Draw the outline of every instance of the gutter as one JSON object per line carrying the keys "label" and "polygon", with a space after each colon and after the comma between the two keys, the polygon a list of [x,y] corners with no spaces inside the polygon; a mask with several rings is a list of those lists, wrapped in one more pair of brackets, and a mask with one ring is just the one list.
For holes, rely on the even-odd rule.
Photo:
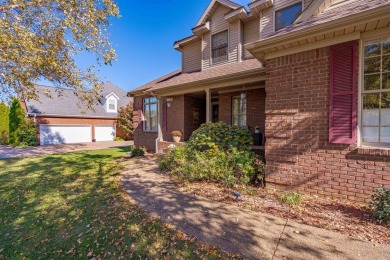
{"label": "gutter", "polygon": [[301,40],[300,36],[304,38],[309,37],[309,34],[325,34],[328,32],[325,30],[332,31],[336,28],[339,28],[343,26],[347,26],[349,23],[366,22],[371,22],[366,18],[372,17],[372,19],[378,19],[378,17],[383,16],[388,17],[390,10],[390,5],[386,4],[357,14],[345,17],[331,21],[323,23],[324,24],[315,25],[289,33],[288,31],[284,34],[272,36],[269,38],[244,45],[245,48],[253,54],[252,52],[256,52],[256,49],[259,48],[264,49],[268,47],[273,47],[273,45],[278,44],[282,45],[282,42],[286,42],[292,40],[297,41]]}
{"label": "gutter", "polygon": [[86,116],[72,115],[68,115],[50,114],[45,114],[31,113],[27,113],[28,116],[34,116],[34,121],[36,117],[52,117],[69,118],[90,118],[107,119],[117,119],[117,117],[113,117],[95,116]]}

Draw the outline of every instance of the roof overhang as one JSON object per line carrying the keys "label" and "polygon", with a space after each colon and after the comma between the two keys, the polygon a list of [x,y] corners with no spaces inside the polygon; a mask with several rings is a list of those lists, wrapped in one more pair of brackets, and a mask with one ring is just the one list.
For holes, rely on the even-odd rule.
{"label": "roof overhang", "polygon": [[193,35],[188,37],[187,37],[181,40],[175,42],[174,45],[174,49],[179,50],[177,51],[181,51],[181,47],[186,44],[190,43],[198,39],[198,36],[197,35]]}
{"label": "roof overhang", "polygon": [[335,20],[324,23],[311,26],[300,30],[289,32],[262,40],[247,44],[244,47],[261,62],[264,64],[266,60],[295,53],[324,47],[360,38],[360,34],[364,32],[389,28],[389,21],[390,5],[386,5],[363,12],[348,16]]}
{"label": "roof overhang", "polygon": [[249,7],[251,12],[252,13],[257,17],[259,16],[261,11],[268,8],[273,6],[274,0],[255,0],[248,4]]}
{"label": "roof overhang", "polygon": [[50,114],[36,113],[30,112],[26,114],[29,116],[43,117],[58,118],[91,118],[108,119],[117,119],[117,117],[99,116],[80,115],[66,115],[54,114]]}
{"label": "roof overhang", "polygon": [[212,0],[203,14],[197,23],[195,27],[197,27],[205,23],[213,13],[215,11],[219,4],[220,4],[229,8],[233,9],[237,9],[241,7],[243,7],[231,1],[227,0]]}
{"label": "roof overhang", "polygon": [[192,31],[194,35],[201,36],[201,35],[210,31],[210,21],[208,21],[203,24],[193,28]]}
{"label": "roof overhang", "polygon": [[230,21],[228,22],[233,22],[237,20],[241,20],[245,22],[250,20],[255,17],[254,16],[252,13],[248,13],[246,9],[243,7],[236,9],[228,13],[224,16],[225,20]]}
{"label": "roof overhang", "polygon": [[147,94],[163,96],[166,95],[175,95],[196,92],[203,89],[208,88],[220,88],[232,86],[240,84],[244,84],[262,81],[266,80],[265,79],[265,72],[264,68],[255,68],[248,70],[244,71],[221,76],[208,79],[191,82],[184,83],[158,89],[153,88],[145,90],[141,93],[131,93],[135,95],[134,96]]}

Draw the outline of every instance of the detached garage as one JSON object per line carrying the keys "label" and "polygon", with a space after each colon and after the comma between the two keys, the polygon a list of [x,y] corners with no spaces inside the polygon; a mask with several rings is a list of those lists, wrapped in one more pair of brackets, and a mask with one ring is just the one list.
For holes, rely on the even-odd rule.
{"label": "detached garage", "polygon": [[66,89],[60,90],[54,87],[40,86],[36,86],[36,93],[40,99],[23,100],[22,104],[26,111],[28,117],[32,118],[39,127],[40,132],[39,135],[41,145],[63,144],[69,144],[106,141],[112,141],[118,136],[124,138],[124,134],[116,128],[119,108],[124,107],[132,103],[132,98],[127,97],[127,92],[119,88],[111,83],[107,82],[99,88],[100,94],[97,100],[88,107],[79,98],[81,94],[75,95],[74,90]]}
{"label": "detached garage", "polygon": [[40,127],[40,145],[59,144],[67,144],[88,142],[92,142],[92,129],[91,125],[42,125],[41,123]]}

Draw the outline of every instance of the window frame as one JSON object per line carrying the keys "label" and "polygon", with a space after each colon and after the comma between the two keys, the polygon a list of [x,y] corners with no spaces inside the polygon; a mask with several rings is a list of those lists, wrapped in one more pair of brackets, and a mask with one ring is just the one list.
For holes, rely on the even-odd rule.
{"label": "window frame", "polygon": [[[243,127],[247,128],[246,127],[248,126],[247,121],[247,96],[245,99],[245,113],[244,113],[243,112],[241,103],[242,101],[241,96],[232,96],[231,99],[231,117],[232,123],[231,125],[235,126],[235,122],[234,109],[234,100],[237,99],[239,100],[239,106],[240,106],[238,110],[237,120],[238,124],[236,126]],[[242,115],[245,114],[245,124],[243,125],[241,125],[242,121]]]}
{"label": "window frame", "polygon": [[[363,142],[363,127],[364,129],[363,120],[363,104],[364,106],[363,98],[364,94],[386,93],[390,93],[390,87],[387,92],[386,89],[368,90],[369,91],[364,90],[365,78],[365,73],[364,69],[365,65],[365,45],[369,42],[377,41],[381,40],[382,41],[387,38],[390,39],[390,32],[378,33],[374,32],[370,32],[362,35],[362,36],[359,42],[359,74],[358,108],[358,147],[363,147],[384,148],[386,149],[390,148],[390,142],[380,142],[380,128],[384,126],[381,125],[380,111],[379,114],[379,125],[377,126],[379,129],[379,142]],[[382,74],[387,72],[383,72],[380,68],[379,72],[380,76],[380,81],[382,81]],[[381,65],[382,67],[383,54],[381,50]],[[381,94],[379,100],[381,103]],[[380,106],[379,111],[382,110]],[[385,127],[390,127],[386,125]],[[375,125],[371,127],[376,127]]]}
{"label": "window frame", "polygon": [[[109,113],[117,113],[118,109],[117,108],[117,99],[111,95],[111,96],[108,97],[106,101],[106,106],[108,114]],[[114,101],[114,105],[115,107],[114,109],[110,109],[110,101]]]}
{"label": "window frame", "polygon": [[[229,54],[230,40],[229,29],[225,29],[214,33],[210,35],[210,53],[211,65],[219,64],[230,61],[229,60]],[[213,56],[213,37],[218,34],[222,33],[225,32],[227,33],[227,47],[226,45],[227,51],[226,60],[216,61],[215,63]]]}
{"label": "window frame", "polygon": [[[304,10],[304,2],[303,0],[299,0],[292,3],[289,3],[280,7],[280,8],[274,10],[273,13],[273,32],[275,32],[284,28],[290,25],[287,25],[276,30],[276,13],[285,9],[287,9],[296,5],[300,3],[301,5],[301,15]],[[294,19],[293,23],[295,21]]]}
{"label": "window frame", "polygon": [[[145,119],[143,122],[143,126],[142,127],[144,132],[157,132],[158,130],[158,112],[159,108],[158,101],[157,97],[146,97],[148,98],[143,98],[142,105],[143,111],[143,115]],[[145,122],[151,122],[150,119],[154,117],[147,117],[146,108],[148,105],[149,107],[149,112],[150,110],[150,106],[152,105],[156,105],[156,124],[155,129],[152,129],[152,127],[149,127],[149,129],[145,129],[147,128],[147,123]],[[150,100],[153,99],[155,99],[155,101],[151,102]],[[148,114],[150,115],[150,111]],[[149,100],[148,101],[148,102],[145,101]]]}

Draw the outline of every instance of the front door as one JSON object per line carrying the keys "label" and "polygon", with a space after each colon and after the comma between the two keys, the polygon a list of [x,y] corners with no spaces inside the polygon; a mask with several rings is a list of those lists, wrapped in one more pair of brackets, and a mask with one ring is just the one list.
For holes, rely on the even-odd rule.
{"label": "front door", "polygon": [[219,104],[213,104],[212,107],[212,122],[214,123],[219,121]]}

